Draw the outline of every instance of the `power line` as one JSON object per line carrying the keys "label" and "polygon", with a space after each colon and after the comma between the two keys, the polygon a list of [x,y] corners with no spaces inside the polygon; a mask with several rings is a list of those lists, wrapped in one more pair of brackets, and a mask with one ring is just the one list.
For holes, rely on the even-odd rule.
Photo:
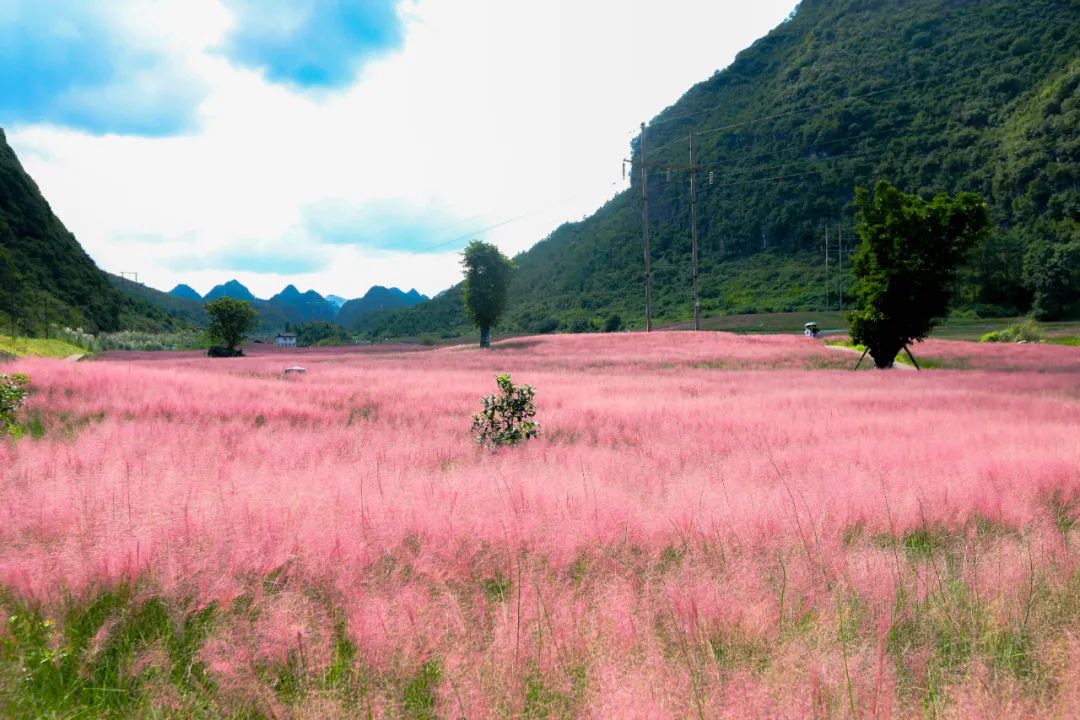
{"label": "power line", "polygon": [[409,255],[414,255],[423,254],[442,247],[462,242],[489,231],[518,221],[528,216],[529,212],[516,217],[508,219],[492,225],[469,232],[451,239],[412,251]]}

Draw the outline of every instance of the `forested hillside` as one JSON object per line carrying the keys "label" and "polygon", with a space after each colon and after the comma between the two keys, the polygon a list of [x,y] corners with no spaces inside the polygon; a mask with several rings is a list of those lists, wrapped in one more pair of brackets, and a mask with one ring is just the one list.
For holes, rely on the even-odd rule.
{"label": "forested hillside", "polygon": [[205,326],[209,320],[204,310],[202,302],[164,292],[119,276],[108,274],[109,280],[115,288],[132,299],[151,307],[167,319],[165,326],[169,327],[173,325],[198,327]]}
{"label": "forested hillside", "polygon": [[112,330],[121,327],[123,315],[143,310],[113,288],[106,277],[53,212],[34,182],[24,170],[0,128],[0,315],[4,320],[3,332],[7,332],[13,313],[17,332],[29,332],[43,327],[46,317],[53,323],[81,326],[90,329]]}
{"label": "forested hillside", "polygon": [[[649,123],[646,138],[655,316],[665,321],[691,316],[690,269],[689,131],[696,130],[702,308],[705,313],[818,309],[825,305],[824,237],[828,227],[832,246],[830,307],[839,305],[842,276],[837,272],[838,236],[842,232],[845,259],[853,244],[852,200],[855,186],[883,178],[924,197],[940,192],[974,191],[989,202],[995,227],[992,238],[971,257],[959,289],[959,303],[981,314],[1007,314],[1049,307],[1049,315],[1068,312],[1076,297],[1080,239],[1080,1],[1076,0],[804,0],[793,17],[738,56],[731,66],[696,86]],[[642,323],[641,141],[632,142],[632,185],[583,222],[568,223],[520,257],[505,328],[528,331],[598,327],[613,313],[636,326]],[[365,322],[372,336],[447,334],[466,327],[458,291],[407,310],[370,316]]]}

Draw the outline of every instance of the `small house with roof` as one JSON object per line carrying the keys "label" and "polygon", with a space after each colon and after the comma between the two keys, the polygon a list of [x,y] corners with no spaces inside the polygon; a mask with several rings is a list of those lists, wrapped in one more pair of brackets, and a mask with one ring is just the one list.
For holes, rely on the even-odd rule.
{"label": "small house with roof", "polygon": [[277,334],[275,341],[275,344],[279,347],[296,347],[297,341],[296,334],[286,332]]}

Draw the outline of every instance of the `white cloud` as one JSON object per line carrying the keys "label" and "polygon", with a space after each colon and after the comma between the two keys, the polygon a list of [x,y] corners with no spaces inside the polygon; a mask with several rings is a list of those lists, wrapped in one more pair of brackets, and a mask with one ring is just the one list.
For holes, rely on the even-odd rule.
{"label": "white cloud", "polygon": [[[620,162],[640,121],[650,118],[778,23],[791,11],[793,0],[767,0],[751,5],[695,1],[551,0],[543,3],[467,0],[414,0],[400,9],[405,22],[403,48],[365,65],[356,82],[345,90],[312,95],[268,82],[260,72],[236,67],[218,50],[234,19],[216,0],[130,1],[135,10],[126,19],[150,36],[172,27],[168,48],[208,89],[198,109],[199,132],[163,138],[96,136],[54,127],[26,125],[10,128],[9,139],[57,212],[101,266],[110,271],[136,270],[147,283],[165,289],[184,281],[203,292],[234,275],[260,296],[270,296],[288,282],[348,297],[360,295],[372,284],[410,286],[432,295],[460,278],[455,252],[412,253],[324,243],[309,213],[320,207],[391,208],[398,226],[409,226],[418,246],[428,246],[524,215],[486,234],[509,254],[529,248],[564,221],[581,219],[622,188]],[[175,271],[194,256],[236,259],[266,246],[325,259],[322,269],[291,274],[210,270]],[[363,225],[366,212],[338,213]],[[403,208],[417,208],[412,226]],[[431,218],[445,219],[443,230]]]}

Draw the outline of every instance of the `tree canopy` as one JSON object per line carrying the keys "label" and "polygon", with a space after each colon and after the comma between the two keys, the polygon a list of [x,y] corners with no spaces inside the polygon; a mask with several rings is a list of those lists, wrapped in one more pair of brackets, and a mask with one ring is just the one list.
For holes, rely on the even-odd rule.
{"label": "tree canopy", "polygon": [[481,346],[487,346],[490,342],[490,328],[497,324],[507,305],[510,279],[515,266],[496,246],[480,241],[473,240],[463,251],[461,262],[465,272],[463,301],[466,315],[481,331]]}
{"label": "tree canopy", "polygon": [[866,345],[877,367],[891,367],[898,352],[911,342],[924,339],[948,307],[958,267],[965,255],[984,235],[989,225],[988,208],[976,194],[939,195],[928,202],[915,195],[905,194],[885,181],[879,181],[872,192],[864,187],[857,188],[855,201],[859,220],[857,230],[861,241],[853,257],[855,309],[849,314],[852,341]]}
{"label": "tree canopy", "polygon": [[240,352],[240,346],[243,342],[247,333],[255,329],[258,323],[258,313],[248,302],[227,297],[221,297],[206,304],[206,311],[210,318],[209,333],[213,342],[231,351]]}
{"label": "tree canopy", "polygon": [[1080,224],[1074,223],[1063,227],[1059,233],[1049,233],[1050,239],[1041,236],[1031,244],[1024,258],[1023,270],[1025,280],[1033,292],[1032,314],[1039,320],[1053,319],[1065,315],[1073,305],[1080,301]]}

